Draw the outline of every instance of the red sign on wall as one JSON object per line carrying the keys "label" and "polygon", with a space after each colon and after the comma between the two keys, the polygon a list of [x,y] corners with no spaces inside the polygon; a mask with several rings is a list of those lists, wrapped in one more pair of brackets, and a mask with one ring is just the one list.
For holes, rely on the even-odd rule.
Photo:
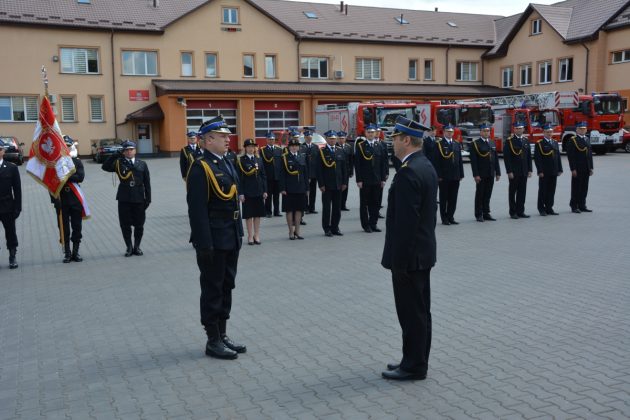
{"label": "red sign on wall", "polygon": [[149,101],[149,90],[129,90],[129,100],[132,101]]}

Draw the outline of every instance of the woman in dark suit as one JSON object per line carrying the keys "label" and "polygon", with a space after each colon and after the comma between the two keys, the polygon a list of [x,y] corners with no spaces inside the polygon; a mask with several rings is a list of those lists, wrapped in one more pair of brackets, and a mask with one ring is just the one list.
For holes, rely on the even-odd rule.
{"label": "woman in dark suit", "polygon": [[261,244],[260,237],[260,223],[261,217],[265,215],[264,201],[267,196],[267,185],[264,167],[261,159],[257,154],[257,147],[254,139],[246,139],[244,143],[245,153],[238,158],[238,169],[241,187],[240,194],[242,198],[242,217],[246,222],[248,241],[248,245]]}
{"label": "woman in dark suit", "polygon": [[282,209],[286,214],[286,218],[289,231],[289,240],[299,239],[300,240],[304,239],[300,234],[300,223],[302,216],[307,204],[308,182],[309,182],[306,155],[299,153],[299,134],[293,134],[288,144],[289,149],[287,154],[282,155],[279,171],[279,186],[282,196]]}

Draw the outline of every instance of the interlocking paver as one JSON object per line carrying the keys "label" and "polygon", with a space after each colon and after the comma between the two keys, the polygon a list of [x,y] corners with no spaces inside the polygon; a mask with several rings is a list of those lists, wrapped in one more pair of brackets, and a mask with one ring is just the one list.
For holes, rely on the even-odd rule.
{"label": "interlocking paver", "polygon": [[630,167],[630,155],[614,154],[595,158],[596,174],[591,180],[588,204],[596,212],[575,216],[568,211],[569,176],[560,176],[556,200],[561,216],[542,218],[535,215],[536,180],[529,180],[527,207],[532,219],[511,221],[507,213],[507,181],[496,183],[491,207],[498,222],[477,224],[472,216],[474,188],[467,166],[456,214],[460,226],[437,226],[438,258],[432,281],[434,333],[428,380],[416,383],[388,383],[379,377],[386,364],[400,358],[400,334],[393,303],[390,274],[379,266],[384,234],[364,234],[359,226],[357,186],[350,185],[350,212],[342,213],[343,238],[324,238],[317,215],[307,215],[301,243],[288,242],[283,218],[262,219],[262,247],[243,247],[228,334],[248,345],[248,352],[232,363],[205,358],[198,309],[199,284],[194,252],[188,241],[189,230],[184,188],[177,174],[177,159],[148,159],[154,190],[143,243],[144,257],[124,258],[111,177],[87,161],[84,188],[94,214],[84,225],[83,263],[62,264],[53,210],[45,191],[23,172],[24,210],[18,222],[20,268],[10,271],[6,266],[6,249],[0,254],[0,419],[63,418],[76,419],[249,418],[255,419],[362,418],[617,418],[629,418],[630,366],[626,353],[630,339],[630,291],[627,287],[630,187],[618,176]]}

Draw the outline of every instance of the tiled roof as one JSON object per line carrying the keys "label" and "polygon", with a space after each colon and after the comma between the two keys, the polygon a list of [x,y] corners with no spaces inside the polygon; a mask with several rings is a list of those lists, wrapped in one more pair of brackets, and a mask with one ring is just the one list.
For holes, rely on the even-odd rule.
{"label": "tiled roof", "polygon": [[495,20],[495,34],[496,42],[494,46],[486,55],[491,55],[496,53],[499,48],[503,43],[509,35],[512,30],[523,14],[517,14],[511,16]]}
{"label": "tiled roof", "polygon": [[427,95],[456,96],[468,96],[472,97],[509,95],[523,93],[519,91],[489,86],[456,85],[391,84],[383,83],[345,83],[341,85],[337,83],[305,83],[293,82],[221,81],[199,80],[170,80],[154,79],[152,82],[156,89],[157,96],[168,94],[178,94],[206,92],[227,93],[257,93],[280,94],[338,94],[342,85],[344,94],[350,94],[368,96],[414,97]]}
{"label": "tiled roof", "polygon": [[[285,24],[301,37],[308,39],[329,39],[370,42],[433,44],[453,44],[471,46],[492,47],[495,42],[493,20],[500,16],[397,9],[348,5],[348,15],[341,12],[339,5],[278,0],[250,0],[256,5]],[[317,19],[309,19],[304,12],[310,12],[316,15]],[[401,24],[396,19],[402,16],[409,24]]]}
{"label": "tiled roof", "polygon": [[555,4],[552,6],[563,7],[569,7],[573,9],[570,25],[566,38],[567,41],[579,40],[593,36],[604,25],[622,9],[629,4],[628,0],[568,0]]}
{"label": "tiled roof", "polygon": [[531,5],[552,28],[557,31],[560,36],[564,39],[566,39],[570,24],[573,8],[547,5],[531,4]]}
{"label": "tiled roof", "polygon": [[624,8],[620,13],[605,26],[605,30],[614,29],[619,27],[626,26],[630,25],[630,4]]}
{"label": "tiled roof", "polygon": [[159,32],[174,21],[191,12],[211,0],[158,0],[158,7],[153,7],[153,0],[92,0],[90,4],[80,4],[75,0],[0,0],[0,23],[4,22],[89,28]]}

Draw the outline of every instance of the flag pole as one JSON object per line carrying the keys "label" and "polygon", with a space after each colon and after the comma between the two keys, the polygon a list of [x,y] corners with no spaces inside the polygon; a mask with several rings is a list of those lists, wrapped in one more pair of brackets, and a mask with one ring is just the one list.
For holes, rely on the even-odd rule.
{"label": "flag pole", "polygon": [[45,66],[43,64],[41,67],[41,72],[42,80],[44,84],[44,88],[45,96],[48,97],[49,95],[48,88],[48,84],[47,71]]}

